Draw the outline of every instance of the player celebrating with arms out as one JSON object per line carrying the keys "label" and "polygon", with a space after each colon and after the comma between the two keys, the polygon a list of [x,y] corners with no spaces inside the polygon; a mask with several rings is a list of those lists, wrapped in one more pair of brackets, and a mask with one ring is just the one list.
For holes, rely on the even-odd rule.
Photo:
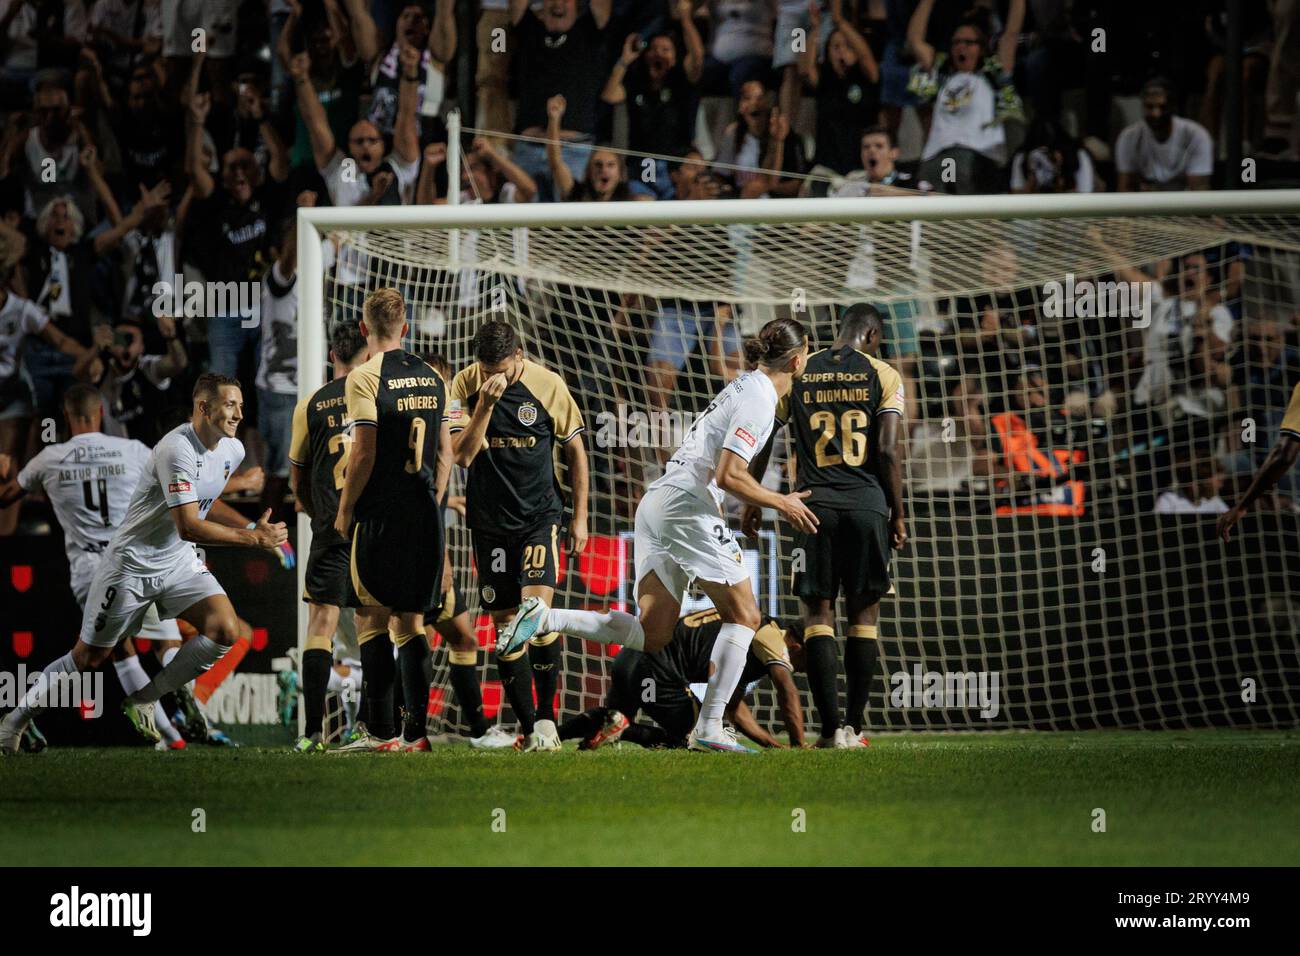
{"label": "player celebrating with arms out", "polygon": [[[445,417],[446,387],[441,377],[419,357],[401,348],[407,330],[405,301],[398,290],[384,287],[365,298],[360,329],[366,338],[370,359],[347,374],[345,389],[346,410],[353,427],[353,440],[334,528],[351,546],[351,581],[362,606],[356,615],[369,724],[366,732],[332,753],[425,749],[428,685],[423,665],[428,652],[423,621],[423,610],[436,605],[442,576],[443,528],[440,503],[451,472],[450,439]],[[392,726],[392,690],[400,673],[403,698],[401,738]],[[392,646],[398,647],[396,674]]]}
{"label": "player celebrating with arms out", "polygon": [[1225,544],[1229,541],[1232,529],[1256,500],[1275,486],[1279,480],[1291,470],[1300,456],[1300,384],[1296,384],[1280,426],[1279,437],[1240,501],[1219,517],[1217,524],[1217,533]]}
{"label": "player celebrating with arms out", "polygon": [[[475,361],[452,380],[450,414],[457,463],[467,468],[466,519],[471,531],[482,605],[491,614],[500,634],[496,649],[497,670],[520,724],[520,750],[559,750],[561,743],[555,721],[554,700],[560,675],[562,645],[557,635],[534,629],[507,647],[507,633],[500,630],[522,605],[546,607],[551,603],[558,576],[558,533],[565,509],[552,452],[555,441],[563,448],[572,490],[572,513],[567,544],[571,555],[583,552],[587,542],[588,461],[580,435],[584,429],[580,411],[560,376],[525,358],[517,332],[508,323],[494,319],[480,326],[472,342]],[[525,643],[534,641],[525,661]],[[533,709],[534,683],[539,711]]]}
{"label": "player celebrating with arms out", "polygon": [[72,651],[48,665],[16,707],[0,724],[0,752],[14,751],[26,724],[43,710],[53,682],[62,676],[99,667],[122,639],[138,634],[151,604],[162,619],[181,618],[198,632],[153,679],[123,701],[123,710],[138,732],[154,741],[160,738],[153,719],[153,703],[208,670],[239,638],[239,623],[231,602],[192,545],[276,548],[288,539],[284,523],[269,524],[269,510],[251,529],[235,509],[222,506],[208,519],[230,476],[241,464],[245,449],[235,436],[243,414],[242,390],[237,380],[215,373],[204,373],[194,386],[192,419],[164,436],[150,454],[145,476],[135,490],[122,523],[113,536],[88,590],[80,636]]}
{"label": "player celebrating with arms out", "polygon": [[[906,540],[900,465],[895,453],[904,405],[904,388],[898,371],[876,357],[884,329],[879,314],[871,305],[857,304],[844,311],[834,345],[811,355],[802,379],[777,410],[777,418],[790,424],[793,439],[797,490],[810,495],[808,504],[820,522],[817,535],[795,534],[792,552],[796,557],[793,589],[804,605],[804,644],[809,683],[822,725],[818,746],[845,749],[866,746],[856,728],[861,728],[877,654],[879,601],[889,590],[890,548],[900,549]],[[847,722],[842,724],[838,707],[834,604],[843,591],[849,623],[845,654],[848,691]],[[750,505],[742,515],[742,530],[756,538],[762,511]],[[773,445],[770,440],[751,465],[754,475],[763,475]]]}
{"label": "player celebrating with arms out", "polygon": [[773,428],[778,401],[788,393],[808,362],[807,336],[801,323],[784,317],[767,323],[756,338],[745,341],[745,357],[751,369],[728,384],[696,419],[661,477],[650,485],[636,510],[634,543],[639,617],[616,609],[605,613],[552,609],[537,599],[526,600],[502,638],[508,652],[541,631],[554,630],[600,642],[654,653],[670,643],[688,587],[694,582],[710,599],[723,620],[710,655],[711,669],[699,716],[688,738],[692,750],[752,754],[723,723],[725,710],[737,686],[761,618],[741,552],[720,510],[727,491],[745,503],[779,510],[799,531],[815,534],[818,520],[802,501],[809,493],[783,495],[764,488],[749,472],[750,460],[764,447]]}

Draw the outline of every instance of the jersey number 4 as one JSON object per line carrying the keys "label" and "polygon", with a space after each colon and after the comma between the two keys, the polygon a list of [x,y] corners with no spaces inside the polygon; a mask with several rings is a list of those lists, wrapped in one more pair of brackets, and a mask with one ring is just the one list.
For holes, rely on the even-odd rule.
{"label": "jersey number 4", "polygon": [[[98,511],[102,519],[104,527],[111,527],[107,486],[106,478],[100,478],[93,481],[89,479],[83,481],[83,495],[85,507],[90,511]],[[98,504],[95,500],[97,491]]]}
{"label": "jersey number 4", "polygon": [[843,450],[842,454],[827,453],[827,446],[837,435],[837,420],[831,411],[820,411],[810,415],[809,424],[811,430],[820,432],[815,445],[815,459],[818,467],[827,467],[843,463],[853,466],[861,466],[867,458],[869,444],[867,431],[868,417],[866,412],[860,409],[847,409],[841,416],[838,423],[839,430],[842,434],[840,446]]}

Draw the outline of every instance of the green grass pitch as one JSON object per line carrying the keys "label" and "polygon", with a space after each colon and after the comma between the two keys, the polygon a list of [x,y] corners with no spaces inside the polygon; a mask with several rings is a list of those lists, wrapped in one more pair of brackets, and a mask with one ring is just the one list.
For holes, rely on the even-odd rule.
{"label": "green grass pitch", "polygon": [[[301,756],[269,749],[210,750],[161,755],[146,749],[66,750],[0,761],[0,858],[10,865],[402,864],[407,865],[541,864],[546,865],[933,865],[956,864],[1185,865],[1300,864],[1300,732],[1201,732],[886,736],[864,751],[765,752],[753,757],[645,751],[630,745],[589,754],[570,749],[554,754],[477,753],[456,745],[417,755]],[[1094,832],[1094,808],[1105,810],[1106,832]],[[204,811],[206,832],[194,832],[195,809]]]}

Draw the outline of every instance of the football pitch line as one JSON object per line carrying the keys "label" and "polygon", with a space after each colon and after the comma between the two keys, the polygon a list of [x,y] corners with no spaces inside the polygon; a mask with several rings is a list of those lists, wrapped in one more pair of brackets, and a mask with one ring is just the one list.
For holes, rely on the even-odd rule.
{"label": "football pitch line", "polygon": [[462,746],[438,747],[432,754],[303,755],[261,748],[156,753],[146,749],[71,749],[0,761],[0,858],[10,865],[270,865],[283,864],[824,865],[1246,865],[1300,864],[1300,732],[1214,731],[880,736],[867,751],[774,751],[743,757],[620,748],[591,753],[479,753]]}

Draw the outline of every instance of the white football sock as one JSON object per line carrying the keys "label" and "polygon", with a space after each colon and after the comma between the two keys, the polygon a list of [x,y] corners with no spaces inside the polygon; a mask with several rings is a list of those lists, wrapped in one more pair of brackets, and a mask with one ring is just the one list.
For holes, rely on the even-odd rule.
{"label": "white football sock", "polygon": [[134,700],[141,703],[154,703],[163,695],[173,691],[204,673],[228,651],[228,647],[220,645],[203,635],[197,635],[181,647],[172,660],[147,686],[131,696]]}
{"label": "white football sock", "polygon": [[[133,694],[148,684],[149,679],[137,654],[126,659],[114,662],[114,668],[120,683],[127,695]],[[160,702],[156,702],[154,706],[155,725],[166,742],[170,744],[181,738],[169,718]]]}
{"label": "white football sock", "polygon": [[580,610],[568,610],[551,608],[545,617],[544,630],[555,631],[605,644],[616,644],[635,650],[643,650],[645,635],[638,617],[627,612],[612,609],[604,613]]}
{"label": "white football sock", "polygon": [[51,663],[39,674],[13,710],[4,719],[5,725],[15,733],[22,733],[34,717],[38,716],[48,708],[48,697],[52,681],[62,674],[73,674],[78,672],[70,651]]}
{"label": "white football sock", "polygon": [[749,647],[755,634],[754,630],[739,624],[723,623],[720,628],[710,657],[713,669],[695,730],[697,735],[714,740],[721,734],[725,709],[738,684],[743,671]]}

